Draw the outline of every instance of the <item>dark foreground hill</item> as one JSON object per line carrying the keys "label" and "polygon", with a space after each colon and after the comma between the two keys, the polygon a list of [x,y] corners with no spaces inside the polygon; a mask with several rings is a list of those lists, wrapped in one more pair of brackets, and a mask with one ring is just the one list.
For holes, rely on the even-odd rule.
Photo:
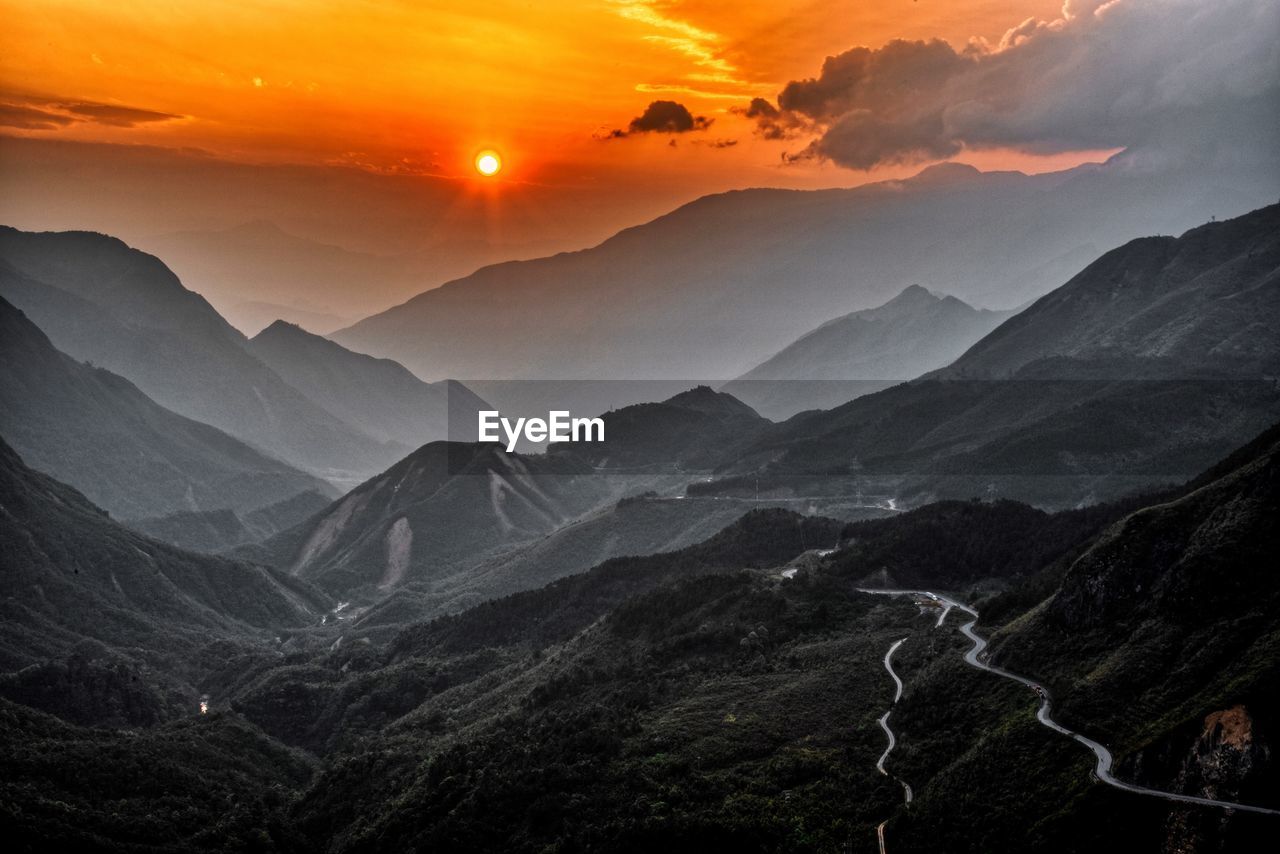
{"label": "dark foreground hill", "polygon": [[317,623],[326,607],[325,600],[305,585],[261,567],[181,551],[119,526],[72,488],[27,467],[7,445],[0,443],[0,538],[5,592],[0,634],[0,696],[54,710],[78,721],[154,722],[172,716],[175,703],[194,711],[202,679],[225,665],[224,656],[253,648],[276,648],[281,634]]}
{"label": "dark foreground hill", "polygon": [[[105,844],[127,849],[140,822],[156,838],[207,839],[226,822],[233,841],[256,829],[262,850],[614,851],[799,850],[874,846],[879,823],[900,851],[961,852],[1252,850],[1266,838],[1269,818],[1167,803],[1090,783],[1088,752],[1035,722],[1032,692],[962,664],[954,614],[939,627],[936,611],[857,590],[876,581],[952,591],[983,611],[983,633],[999,632],[997,660],[1048,681],[1067,721],[1112,743],[1121,775],[1157,788],[1272,803],[1276,770],[1269,745],[1276,726],[1275,579],[1264,559],[1275,547],[1268,525],[1278,509],[1275,431],[1186,486],[1161,495],[1053,515],[1011,502],[950,502],[854,526],[775,510],[753,512],[699,545],[666,554],[610,560],[589,571],[429,622],[370,632],[365,617],[330,620],[281,656],[245,655],[224,661],[216,700],[227,709],[206,720],[145,727],[135,742],[143,756],[168,746],[196,769],[210,767],[194,745],[206,736],[221,752],[209,799],[222,804],[231,773],[241,806],[226,816],[195,808],[179,813],[136,799],[145,779],[167,779],[168,764],[146,775],[131,761],[108,763],[119,743],[9,705],[0,708],[5,736],[17,746],[5,759],[29,784],[9,791],[6,818],[24,840],[42,831],[57,800],[62,834],[98,833]],[[894,663],[906,689],[891,718],[899,742],[888,767],[915,788],[915,801],[904,811],[900,787],[874,767],[886,744],[878,720],[894,701],[884,652],[905,637]],[[63,769],[88,767],[117,796],[114,825]],[[181,776],[167,789],[176,804],[191,791]],[[282,743],[308,752],[313,776]]]}
{"label": "dark foreground hill", "polygon": [[0,434],[37,468],[76,486],[96,503],[120,518],[136,518],[180,511],[252,511],[310,490],[331,496],[334,490],[321,480],[270,457],[215,428],[175,414],[155,403],[127,380],[101,368],[80,363],[56,350],[46,336],[20,311],[0,297]]}

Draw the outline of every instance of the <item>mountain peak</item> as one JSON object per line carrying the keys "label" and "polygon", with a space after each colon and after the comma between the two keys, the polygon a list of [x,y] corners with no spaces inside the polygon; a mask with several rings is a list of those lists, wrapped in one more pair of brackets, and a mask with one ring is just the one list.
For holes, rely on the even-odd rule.
{"label": "mountain peak", "polygon": [[983,175],[982,171],[971,165],[948,161],[928,166],[909,179],[913,183],[940,185],[970,181]]}
{"label": "mountain peak", "polygon": [[286,336],[320,337],[308,332],[299,325],[282,319],[277,319],[250,340],[258,341],[263,339]]}
{"label": "mountain peak", "polygon": [[730,394],[717,391],[706,385],[700,385],[676,395],[662,402],[669,405],[705,413],[717,413],[745,415],[758,418],[758,414],[749,406]]}
{"label": "mountain peak", "polygon": [[942,298],[919,284],[911,284],[905,288],[896,296],[880,307],[883,308],[895,304],[935,302]]}

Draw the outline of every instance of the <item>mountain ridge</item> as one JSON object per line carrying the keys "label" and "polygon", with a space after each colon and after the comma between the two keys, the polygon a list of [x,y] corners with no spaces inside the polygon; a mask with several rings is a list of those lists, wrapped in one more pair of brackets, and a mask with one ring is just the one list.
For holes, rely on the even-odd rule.
{"label": "mountain ridge", "polygon": [[329,496],[335,492],[327,483],[264,454],[216,428],[178,415],[154,402],[129,381],[106,370],[82,364],[55,349],[49,338],[20,311],[0,296],[0,358],[5,366],[0,381],[0,433],[39,468],[74,485],[122,518],[149,516],[183,509],[212,510],[227,508],[250,511],[308,490],[318,490]]}

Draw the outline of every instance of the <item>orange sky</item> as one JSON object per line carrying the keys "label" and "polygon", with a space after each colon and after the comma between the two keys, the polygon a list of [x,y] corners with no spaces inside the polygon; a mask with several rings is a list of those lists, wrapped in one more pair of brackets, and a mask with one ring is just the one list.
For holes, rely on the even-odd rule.
{"label": "orange sky", "polygon": [[[779,168],[780,154],[797,144],[753,138],[750,122],[728,111],[758,95],[772,98],[788,80],[815,74],[823,57],[858,44],[877,46],[892,38],[942,37],[959,46],[973,36],[993,40],[1028,16],[1055,17],[1061,0],[885,0],[873,2],[657,0],[498,0],[461,2],[296,0],[128,0],[2,1],[0,11],[6,23],[0,62],[4,90],[42,111],[41,101],[92,102],[182,116],[122,126],[77,120],[52,129],[9,129],[18,135],[198,148],[223,158],[251,162],[344,163],[367,169],[471,177],[470,160],[478,148],[495,147],[506,155],[504,179],[571,186],[619,186],[665,174],[702,191],[754,184],[809,186],[860,183],[865,175],[818,164]],[[626,124],[657,98],[676,100],[714,120],[708,131],[682,135],[674,148],[660,135],[603,141],[595,137]],[[1032,159],[1005,152],[964,157],[981,165],[1046,166]]]}

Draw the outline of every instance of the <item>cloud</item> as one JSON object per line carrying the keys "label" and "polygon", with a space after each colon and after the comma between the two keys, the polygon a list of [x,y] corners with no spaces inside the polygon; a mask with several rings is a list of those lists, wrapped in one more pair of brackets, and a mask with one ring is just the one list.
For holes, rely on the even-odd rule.
{"label": "cloud", "polygon": [[130,128],[144,124],[176,120],[185,117],[178,115],[123,105],[73,100],[11,92],[0,92],[0,126],[32,130],[54,130],[81,123],[90,123],[115,127]]}
{"label": "cloud", "polygon": [[942,41],[893,41],[879,48],[857,47],[825,60],[817,77],[787,83],[774,104],[759,98],[737,112],[755,120],[759,134],[774,139],[810,136],[810,143],[795,157],[825,159],[854,169],[947,158],[967,149],[1010,147],[1039,153],[1177,144],[1200,149],[1251,146],[1263,157],[1276,157],[1273,129],[1280,120],[1280,7],[1272,0],[1168,0],[1159,3],[1134,0],[1067,0],[1060,17],[1049,21],[1029,19],[1008,31],[995,45],[977,39],[959,50]]}
{"label": "cloud", "polygon": [[693,116],[685,106],[677,102],[668,100],[658,100],[650,103],[642,115],[633,119],[629,126],[629,133],[657,132],[662,133],[681,133],[705,129],[711,125],[713,120],[702,116]]}
{"label": "cloud", "polygon": [[799,113],[790,111],[784,112],[765,99],[757,97],[751,100],[747,107],[731,108],[733,113],[755,120],[758,134],[767,139],[781,140],[794,138],[815,130],[814,124]]}
{"label": "cloud", "polygon": [[69,113],[100,124],[121,127],[133,127],[142,124],[180,119],[179,115],[125,106],[87,102],[59,104]]}
{"label": "cloud", "polygon": [[634,134],[653,133],[665,133],[674,134],[705,130],[711,126],[714,120],[703,116],[694,116],[683,104],[668,100],[657,100],[650,103],[641,115],[631,120],[627,130],[615,129],[597,135],[597,139],[614,139],[623,138]]}
{"label": "cloud", "polygon": [[0,104],[0,126],[23,129],[40,130],[53,130],[70,124],[74,121],[71,117],[26,106],[10,104]]}

